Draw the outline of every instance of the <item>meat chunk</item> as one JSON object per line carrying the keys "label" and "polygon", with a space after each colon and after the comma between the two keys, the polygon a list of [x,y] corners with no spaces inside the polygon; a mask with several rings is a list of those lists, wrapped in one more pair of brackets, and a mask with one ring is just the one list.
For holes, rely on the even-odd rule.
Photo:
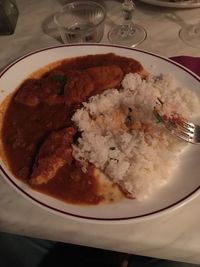
{"label": "meat chunk", "polygon": [[143,73],[144,69],[140,62],[136,60],[131,58],[127,58],[122,56],[116,56],[116,55],[111,53],[108,57],[108,62],[114,62],[111,64],[115,64],[121,68],[124,74],[124,75],[131,72],[132,73],[139,73],[139,74]]}
{"label": "meat chunk", "polygon": [[49,105],[55,105],[64,103],[64,89],[66,82],[67,84],[67,79],[66,75],[57,73],[55,72],[48,76],[37,80],[38,79],[29,79],[25,81],[19,89],[16,96],[15,97],[15,101],[19,102],[20,103],[31,107],[36,106],[40,103],[45,103]]}
{"label": "meat chunk", "polygon": [[40,89],[38,93],[38,96],[41,103],[45,103],[49,105],[53,105],[60,104],[64,103],[64,96],[63,98],[64,92],[64,85],[60,82],[51,78],[53,79],[46,79],[41,81],[41,84]]}
{"label": "meat chunk", "polygon": [[123,77],[123,73],[120,67],[115,65],[108,66],[104,66],[96,67],[89,68],[84,71],[74,71],[69,74],[69,80],[65,88],[65,103],[69,106],[75,106],[87,100],[91,96],[110,88],[118,87]]}
{"label": "meat chunk", "polygon": [[107,89],[112,88],[118,87],[121,82],[123,78],[123,74],[122,70],[119,66],[115,65],[111,65],[109,66],[105,66],[88,68],[86,71],[86,72],[92,79],[94,83],[94,93],[98,93]]}
{"label": "meat chunk", "polygon": [[30,181],[31,184],[34,185],[46,184],[49,180],[53,178],[58,170],[66,164],[71,164],[72,158],[72,149],[71,145],[73,140],[73,137],[76,131],[73,127],[69,127],[63,129],[59,131],[52,132],[47,138],[42,145],[40,149],[34,165]]}
{"label": "meat chunk", "polygon": [[94,91],[94,82],[90,76],[84,71],[73,71],[67,74],[69,79],[67,85],[66,85],[64,94],[65,96],[65,103],[69,106],[75,106],[87,100],[88,97],[91,96]]}
{"label": "meat chunk", "polygon": [[144,71],[144,69],[140,62],[134,59],[125,57],[124,56],[120,56],[113,53],[106,53],[104,54],[100,54],[88,55],[76,58],[76,60],[70,59],[63,61],[62,65],[58,66],[56,69],[60,71],[60,70],[64,71],[73,70],[84,70],[88,68],[94,67],[105,66],[115,65],[120,66],[124,74],[129,73],[129,72],[136,73],[136,72],[140,74]]}
{"label": "meat chunk", "polygon": [[40,87],[40,84],[38,80],[36,79],[29,79],[25,81],[21,86],[15,97],[15,100],[20,103],[29,106],[36,106],[40,101],[38,95],[38,91]]}

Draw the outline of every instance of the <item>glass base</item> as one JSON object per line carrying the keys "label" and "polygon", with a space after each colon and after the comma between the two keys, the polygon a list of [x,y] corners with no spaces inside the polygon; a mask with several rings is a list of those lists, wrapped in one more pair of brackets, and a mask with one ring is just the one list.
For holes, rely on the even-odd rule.
{"label": "glass base", "polygon": [[187,25],[180,30],[179,35],[182,40],[187,44],[191,46],[192,46],[200,48],[200,23],[196,24],[190,25]]}
{"label": "glass base", "polygon": [[145,29],[139,25],[133,24],[131,27],[131,28],[126,29],[127,25],[119,25],[111,29],[109,33],[108,34],[108,38],[111,43],[116,44],[127,46],[134,47],[138,45],[143,42],[146,38],[147,34]]}

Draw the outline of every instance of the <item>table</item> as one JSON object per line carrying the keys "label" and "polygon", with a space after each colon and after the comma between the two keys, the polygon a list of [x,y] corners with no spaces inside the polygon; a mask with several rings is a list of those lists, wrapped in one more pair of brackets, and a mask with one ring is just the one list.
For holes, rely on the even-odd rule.
{"label": "table", "polygon": [[[186,205],[172,212],[150,220],[125,224],[108,225],[104,224],[96,224],[79,222],[52,214],[34,205],[28,201],[24,201],[24,197],[17,193],[2,179],[0,179],[0,231],[22,235],[72,243],[135,254],[194,263],[200,263],[200,255],[199,251],[200,237],[199,233],[200,213],[200,196],[195,199]],[[0,36],[0,69],[16,58],[34,50],[48,46],[60,44],[57,32],[52,22],[52,15],[56,9],[67,1],[57,0],[17,0],[20,13],[16,30],[14,35],[6,36]],[[195,22],[199,19],[200,9],[178,9],[162,8],[148,5],[140,2],[136,2],[137,9],[135,13],[135,21],[140,24],[147,30],[148,36],[146,40],[138,48],[142,49],[168,57],[182,55],[200,56],[200,51],[196,48],[191,47],[182,42],[178,37],[178,32],[181,26],[169,18],[169,14],[174,14],[179,16],[189,23]],[[108,43],[107,37],[107,33],[110,27],[118,21],[118,16],[120,9],[120,1],[102,1],[108,11],[105,34],[101,42]]]}

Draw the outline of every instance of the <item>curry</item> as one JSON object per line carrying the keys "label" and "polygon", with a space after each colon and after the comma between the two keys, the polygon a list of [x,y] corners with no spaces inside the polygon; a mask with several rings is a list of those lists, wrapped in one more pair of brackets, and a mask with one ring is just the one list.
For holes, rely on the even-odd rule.
{"label": "curry", "polygon": [[[82,103],[92,96],[110,88],[119,88],[124,75],[130,72],[144,74],[143,66],[137,61],[132,59],[111,54],[91,55],[74,58],[66,59],[45,67],[41,70],[27,78],[16,90],[11,99],[5,113],[2,130],[2,138],[4,151],[7,163],[14,176],[28,184],[34,189],[59,199],[70,203],[83,204],[97,204],[105,200],[105,195],[93,165],[90,165],[87,174],[83,172],[80,165],[72,156],[72,145],[82,133],[77,131],[71,120],[71,117],[76,109],[82,105]],[[111,188],[118,187],[112,184]],[[112,195],[109,200],[113,200]]]}

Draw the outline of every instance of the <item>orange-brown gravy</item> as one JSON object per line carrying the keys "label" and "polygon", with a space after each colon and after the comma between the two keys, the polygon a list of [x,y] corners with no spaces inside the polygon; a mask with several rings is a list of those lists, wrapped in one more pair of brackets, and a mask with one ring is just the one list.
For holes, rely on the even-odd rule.
{"label": "orange-brown gravy", "polygon": [[[47,135],[53,131],[58,130],[71,125],[71,118],[72,112],[66,104],[52,105],[48,105],[44,102],[32,107],[24,105],[15,101],[14,94],[5,113],[2,129],[2,139],[4,152],[10,169],[17,178],[29,184],[29,181],[36,155],[40,146],[45,139]],[[103,197],[99,189],[98,179],[94,175],[92,167],[86,175],[82,172],[80,167],[73,162],[70,166],[68,165],[63,166],[56,174],[55,177],[46,184],[35,186],[32,187],[41,192],[70,203],[85,204],[97,204],[103,200]],[[107,55],[102,55],[82,57],[62,61],[56,68],[62,71],[69,69],[76,69],[81,70],[92,66],[96,66],[114,64],[118,64],[124,66],[124,72],[130,72],[127,68],[127,62],[124,58],[111,54]],[[143,67],[136,61],[134,67],[139,73]],[[48,67],[46,72],[42,71],[42,77],[48,76],[51,72]],[[40,77],[35,78],[40,79]]]}
{"label": "orange-brown gravy", "polygon": [[35,189],[42,192],[59,199],[69,202],[79,204],[98,204],[104,198],[98,192],[98,182],[93,174],[93,168],[86,173],[86,174],[81,172],[81,177],[80,174],[80,169],[75,166],[75,163],[70,166],[65,166],[60,169],[52,180],[45,184],[35,187]]}

